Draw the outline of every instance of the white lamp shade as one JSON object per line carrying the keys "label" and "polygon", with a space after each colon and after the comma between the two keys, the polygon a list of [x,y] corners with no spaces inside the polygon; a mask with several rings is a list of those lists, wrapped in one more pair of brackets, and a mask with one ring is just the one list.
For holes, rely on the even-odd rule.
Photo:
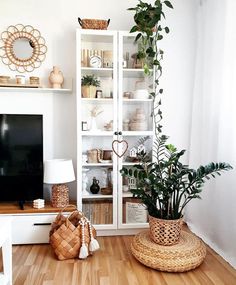
{"label": "white lamp shade", "polygon": [[72,160],[62,159],[55,159],[51,160],[46,160],[44,163],[44,183],[51,184],[61,184],[73,181],[75,180],[74,170],[73,167]]}

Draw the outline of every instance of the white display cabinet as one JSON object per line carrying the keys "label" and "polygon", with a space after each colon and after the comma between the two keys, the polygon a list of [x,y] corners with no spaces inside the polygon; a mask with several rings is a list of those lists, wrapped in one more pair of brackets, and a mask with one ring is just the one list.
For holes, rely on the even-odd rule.
{"label": "white display cabinet", "polygon": [[[135,57],[137,46],[134,42],[135,35],[124,32],[101,30],[85,30],[77,29],[77,36],[77,144],[77,200],[78,206],[92,222],[100,234],[133,233],[132,229],[139,229],[147,226],[147,213],[138,200],[133,198],[129,190],[132,186],[131,181],[127,181],[121,177],[120,171],[123,166],[131,167],[138,161],[129,154],[139,147],[146,137],[144,148],[149,152],[152,147],[153,125],[152,110],[153,102],[149,95],[153,87],[153,76],[145,77],[142,67]],[[81,89],[81,78],[85,75],[94,75],[102,84],[97,88],[98,92],[96,98],[84,98]],[[112,143],[115,139],[119,141],[125,140],[128,144],[128,148],[124,156],[118,157],[112,150]],[[100,190],[95,194],[89,189],[94,179],[99,182]],[[99,113],[95,120],[91,115],[94,111]],[[121,154],[121,143],[117,152]]]}

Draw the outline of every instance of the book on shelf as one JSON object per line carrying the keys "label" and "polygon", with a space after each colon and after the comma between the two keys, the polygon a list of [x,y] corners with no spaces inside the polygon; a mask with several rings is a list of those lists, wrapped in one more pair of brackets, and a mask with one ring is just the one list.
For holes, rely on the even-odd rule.
{"label": "book on shelf", "polygon": [[83,203],[83,211],[86,217],[90,220],[92,224],[112,224],[113,222],[113,204],[111,200],[107,200],[103,199],[105,200],[95,200],[97,201],[85,200]]}

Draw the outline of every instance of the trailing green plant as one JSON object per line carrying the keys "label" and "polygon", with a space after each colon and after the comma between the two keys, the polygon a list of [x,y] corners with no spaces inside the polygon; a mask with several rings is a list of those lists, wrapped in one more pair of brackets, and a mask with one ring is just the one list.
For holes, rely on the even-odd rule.
{"label": "trailing green plant", "polygon": [[153,162],[148,161],[146,153],[139,153],[138,158],[140,162],[131,168],[123,167],[121,171],[122,176],[136,178],[136,188],[130,190],[134,197],[139,198],[146,207],[150,215],[157,218],[166,219],[178,219],[183,216],[183,212],[186,206],[192,199],[199,198],[205,182],[212,177],[216,177],[216,175],[221,175],[221,171],[227,171],[232,169],[231,165],[223,162],[217,163],[212,162],[204,166],[200,166],[196,169],[192,169],[187,165],[182,164],[180,160],[184,154],[185,150],[178,151],[173,144],[167,144],[168,137],[161,134],[162,130],[161,119],[162,121],[161,100],[160,96],[164,92],[159,87],[159,80],[162,74],[161,62],[164,52],[157,47],[157,43],[163,38],[162,31],[169,32],[169,27],[162,28],[160,21],[165,15],[163,11],[163,4],[171,9],[173,7],[170,1],[164,1],[156,0],[153,5],[140,1],[134,8],[127,9],[135,11],[134,20],[136,25],[132,27],[131,32],[138,32],[135,41],[141,41],[138,52],[138,57],[145,60],[144,70],[145,74],[150,74],[149,66],[153,67],[155,76],[155,86],[154,90],[151,94],[153,98],[153,110],[155,137],[153,144]]}
{"label": "trailing green plant", "polygon": [[100,86],[100,82],[97,77],[96,78],[94,74],[92,75],[84,75],[81,80],[81,85],[84,86],[93,86],[98,87]]}
{"label": "trailing green plant", "polygon": [[160,133],[162,130],[162,126],[160,123],[162,119],[162,112],[160,108],[161,104],[161,99],[160,97],[163,92],[163,88],[159,88],[159,81],[162,74],[162,68],[161,63],[163,59],[164,51],[158,47],[158,43],[163,39],[163,33],[169,33],[169,29],[166,25],[164,28],[161,24],[161,20],[166,18],[165,17],[164,7],[173,8],[173,7],[170,1],[165,1],[157,0],[152,4],[144,2],[140,0],[136,6],[127,10],[135,11],[134,18],[135,25],[131,28],[130,33],[136,32],[137,34],[134,41],[138,43],[138,49],[137,58],[144,61],[144,72],[146,76],[151,74],[150,68],[152,68],[155,76],[155,82],[154,91],[149,94],[153,97],[154,104],[154,108],[153,112],[155,127],[156,125],[155,131]]}
{"label": "trailing green plant", "polygon": [[134,17],[135,25],[131,28],[130,33],[137,32],[136,36],[135,41],[139,43],[139,48],[138,52],[137,57],[144,60],[144,73],[149,74],[150,72],[149,67],[157,66],[160,73],[162,72],[160,61],[163,55],[163,51],[157,48],[157,42],[163,39],[163,31],[169,34],[169,29],[167,26],[163,28],[159,22],[165,17],[163,6],[165,5],[170,8],[174,8],[173,7],[170,1],[166,1],[156,0],[153,5],[139,0],[139,2],[135,7],[127,9],[135,12]]}

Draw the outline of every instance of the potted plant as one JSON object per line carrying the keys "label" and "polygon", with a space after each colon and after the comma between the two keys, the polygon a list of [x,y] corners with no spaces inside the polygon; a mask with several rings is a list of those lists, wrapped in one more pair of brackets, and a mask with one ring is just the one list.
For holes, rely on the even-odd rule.
{"label": "potted plant", "polygon": [[[153,161],[148,160],[148,156],[145,152],[138,153],[139,163],[131,168],[124,167],[120,170],[123,177],[133,177],[136,181],[136,188],[130,190],[135,198],[139,198],[145,206],[149,214],[150,236],[156,243],[164,245],[170,245],[178,242],[180,235],[185,206],[193,199],[199,199],[205,182],[212,177],[220,175],[222,171],[226,171],[232,169],[230,165],[224,162],[216,163],[212,162],[204,166],[200,166],[196,169],[191,168],[180,161],[186,150],[178,151],[173,144],[167,144],[168,137],[162,134],[162,126],[159,124],[162,119],[162,113],[160,109],[161,102],[160,97],[164,90],[158,88],[159,84],[159,79],[162,73],[161,62],[164,53],[157,48],[157,40],[163,39],[160,33],[162,29],[159,23],[161,17],[164,17],[163,4],[171,8],[173,7],[169,1],[164,1],[156,0],[153,6],[150,4],[140,1],[135,8],[128,9],[135,11],[134,19],[136,24],[131,30],[131,32],[139,32],[136,37],[136,40],[142,39],[141,49],[137,52],[147,61],[143,71],[148,75],[150,65],[156,70],[155,87],[155,91],[150,94],[153,96],[154,106],[153,112],[155,128],[155,138],[152,151]],[[167,26],[164,31],[169,32]]]}
{"label": "potted plant", "polygon": [[[150,232],[153,240],[160,244],[169,245],[178,242],[182,223],[182,219],[186,205],[193,199],[200,198],[200,194],[206,181],[211,178],[221,174],[221,171],[226,171],[233,168],[227,163],[210,163],[204,166],[200,166],[195,170],[184,164],[180,161],[186,150],[179,151],[171,144],[167,144],[167,135],[156,136],[153,149],[154,162],[147,162],[147,153],[138,153],[140,163],[131,168],[122,167],[121,174],[126,177],[133,177],[136,181],[136,189],[130,189],[134,197],[139,198],[146,207],[149,215]],[[166,227],[166,230],[163,229],[163,221],[161,223],[160,219],[163,220]],[[158,228],[159,225],[162,229],[160,232]],[[170,241],[168,238],[170,235]]]}
{"label": "potted plant", "polygon": [[81,80],[81,87],[82,97],[85,98],[95,98],[96,94],[96,87],[98,87],[100,86],[100,82],[97,77],[96,78],[94,74],[92,75],[84,75]]}

